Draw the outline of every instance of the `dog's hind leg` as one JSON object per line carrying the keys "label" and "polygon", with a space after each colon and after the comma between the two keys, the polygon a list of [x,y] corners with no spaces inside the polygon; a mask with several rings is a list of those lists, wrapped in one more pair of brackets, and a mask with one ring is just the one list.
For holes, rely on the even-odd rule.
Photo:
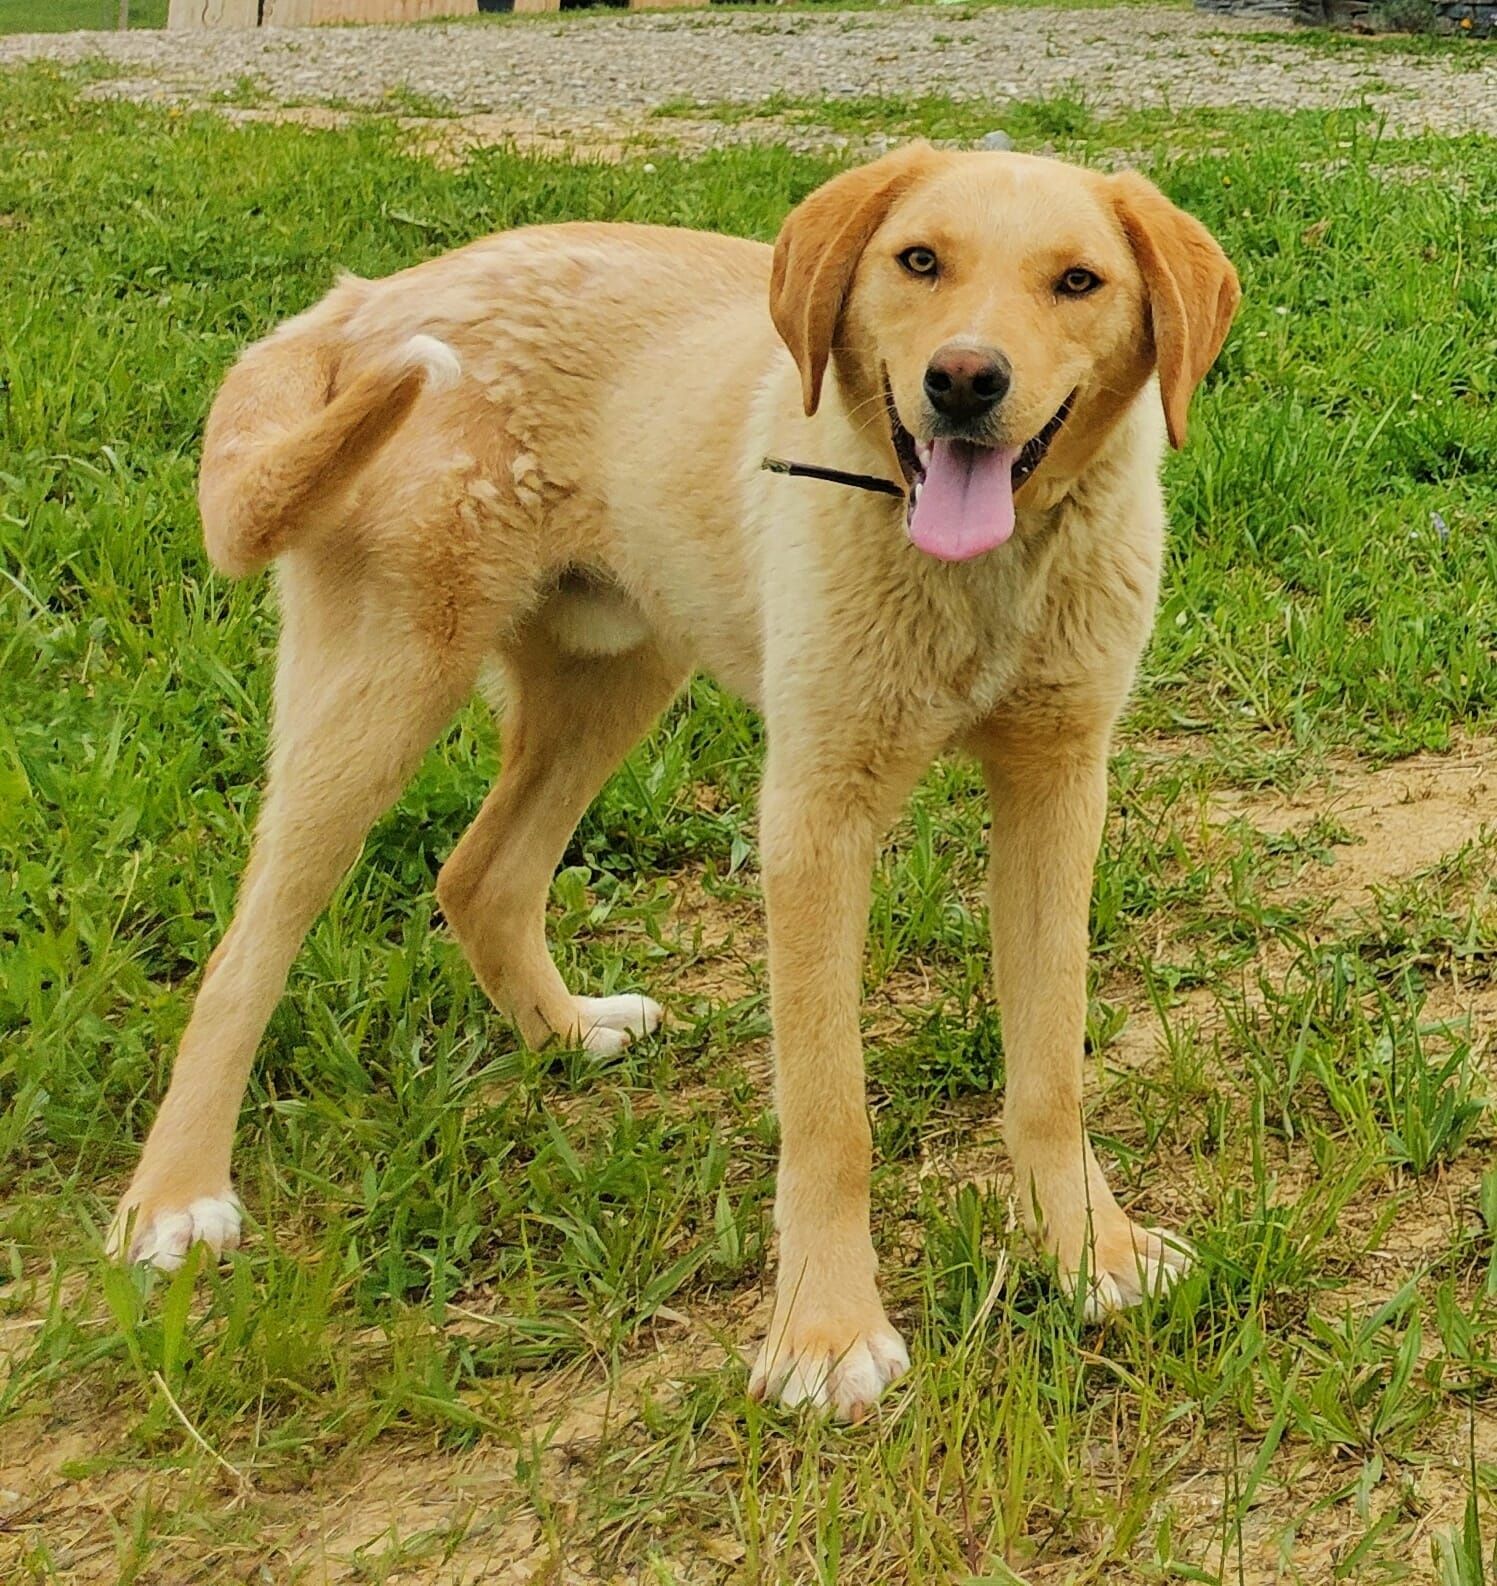
{"label": "dog's hind leg", "polygon": [[180,1265],[192,1243],[201,1240],[217,1251],[238,1243],[239,1213],[230,1178],[232,1140],[251,1061],[300,944],[376,820],[397,797],[419,760],[473,686],[483,644],[431,643],[355,589],[300,589],[292,576],[283,585],[284,624],[277,681],[275,730],[268,781],[253,849],[232,923],[210,960],[177,1056],[170,1085],[109,1238],[112,1252],[170,1269]]}
{"label": "dog's hind leg", "polygon": [[545,912],[552,877],[579,819],[617,765],[670,701],[684,679],[686,666],[669,661],[650,642],[604,657],[570,655],[535,628],[504,656],[508,684],[501,775],[473,823],[439,874],[438,901],[485,991],[534,1047],[554,1038],[612,1052],[658,1025],[662,1010],[640,994],[599,998],[577,997],[568,990],[546,947]]}

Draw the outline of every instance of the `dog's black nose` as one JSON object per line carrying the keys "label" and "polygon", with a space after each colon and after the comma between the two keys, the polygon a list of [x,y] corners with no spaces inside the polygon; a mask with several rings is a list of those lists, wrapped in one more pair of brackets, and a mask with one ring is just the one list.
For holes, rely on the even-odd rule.
{"label": "dog's black nose", "polygon": [[940,416],[956,422],[968,422],[983,417],[1003,399],[1011,385],[1012,369],[1008,359],[995,349],[951,345],[939,349],[931,359],[924,377],[924,388],[931,405]]}

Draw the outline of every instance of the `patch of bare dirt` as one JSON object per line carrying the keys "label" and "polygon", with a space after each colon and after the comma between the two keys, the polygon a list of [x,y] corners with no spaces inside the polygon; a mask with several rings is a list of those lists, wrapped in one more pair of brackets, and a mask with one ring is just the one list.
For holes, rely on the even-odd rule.
{"label": "patch of bare dirt", "polygon": [[408,135],[410,151],[446,168],[462,165],[473,152],[492,147],[505,147],[518,154],[588,163],[618,164],[631,152],[638,152],[619,128],[610,133],[598,128],[578,128],[561,133],[512,116],[485,113],[446,118],[398,118],[396,125]]}
{"label": "patch of bare dirt", "polygon": [[211,109],[233,125],[288,124],[319,130],[340,130],[361,122],[383,122],[398,128],[411,152],[447,169],[462,165],[474,151],[501,146],[522,154],[581,162],[618,163],[631,151],[631,140],[618,129],[570,127],[564,133],[541,126],[528,117],[490,113],[477,113],[447,117],[373,115],[320,105],[249,106],[213,105],[197,107]]}
{"label": "patch of bare dirt", "polygon": [[[525,1385],[516,1412],[530,1430],[511,1445],[490,1436],[470,1450],[434,1450],[393,1438],[336,1460],[303,1482],[276,1472],[263,1483],[234,1481],[208,1461],[190,1469],[192,1452],[184,1437],[184,1469],[140,1469],[129,1462],[132,1417],[121,1411],[40,1424],[35,1417],[13,1418],[0,1435],[0,1581],[29,1579],[28,1562],[44,1553],[68,1586],[106,1586],[121,1579],[134,1515],[153,1514],[154,1551],[139,1580],[173,1586],[208,1582],[294,1580],[301,1586],[351,1586],[372,1581],[443,1586],[643,1586],[653,1574],[600,1574],[588,1562],[592,1546],[571,1546],[568,1534],[588,1535],[578,1516],[579,1496],[595,1463],[638,1449],[646,1400],[665,1405],[679,1399],[690,1377],[725,1365],[717,1323],[668,1310],[657,1321],[655,1346],[611,1376],[595,1363],[542,1375]],[[733,1538],[707,1537],[708,1558],[731,1562]],[[161,1515],[191,1514],[191,1526],[178,1536]],[[680,1581],[723,1579],[718,1569],[666,1577]],[[456,1324],[465,1331],[482,1332],[480,1315]],[[751,1321],[735,1315],[732,1326],[756,1337]]]}
{"label": "patch of bare dirt", "polygon": [[1371,892],[1414,878],[1461,849],[1497,831],[1497,745],[1486,739],[1471,739],[1451,756],[1420,755],[1386,767],[1368,768],[1349,761],[1334,765],[1324,781],[1282,796],[1271,793],[1227,793],[1212,799],[1213,813],[1220,823],[1240,818],[1266,834],[1308,836],[1317,822],[1332,821],[1348,833],[1351,841],[1334,845],[1329,865],[1308,867],[1303,877],[1304,891],[1348,908],[1367,902]]}
{"label": "patch of bare dirt", "polygon": [[694,962],[682,988],[691,994],[725,1002],[737,1001],[764,991],[767,939],[763,903],[756,889],[748,896],[727,896],[721,889],[707,890],[700,871],[687,872],[672,901],[671,917],[679,950],[689,954]]}

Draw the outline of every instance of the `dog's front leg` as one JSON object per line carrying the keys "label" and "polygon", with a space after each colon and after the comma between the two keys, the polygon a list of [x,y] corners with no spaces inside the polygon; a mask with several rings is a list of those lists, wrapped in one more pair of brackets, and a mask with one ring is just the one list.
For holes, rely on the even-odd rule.
{"label": "dog's front leg", "polygon": [[814,757],[775,746],[774,722],[761,812],[762,868],[769,927],[769,966],[781,1148],[776,1204],[780,1262],[773,1316],[749,1384],[754,1397],[777,1396],[786,1406],[806,1402],[858,1419],[909,1363],[904,1344],[888,1322],[878,1292],[869,1218],[871,1134],[866,1105],[859,1021],[861,974],[872,870],[879,839],[920,768],[879,764],[880,755],[838,756],[819,744]]}
{"label": "dog's front leg", "polygon": [[1002,1016],[1007,1082],[1005,1129],[1025,1220],[1056,1259],[1068,1287],[1084,1281],[1089,1315],[1133,1303],[1170,1283],[1187,1264],[1186,1247],[1176,1237],[1137,1225],[1117,1204],[1088,1140],[1082,1121],[1083,1056],[1087,997],[1088,916],[1094,866],[1105,819],[1107,732],[1049,724],[992,729],[979,747],[992,805],[989,902],[996,989]]}

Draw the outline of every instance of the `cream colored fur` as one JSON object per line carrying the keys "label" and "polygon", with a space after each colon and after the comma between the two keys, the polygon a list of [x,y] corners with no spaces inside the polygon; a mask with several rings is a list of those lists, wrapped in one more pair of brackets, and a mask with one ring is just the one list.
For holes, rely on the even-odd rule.
{"label": "cream colored fur", "polygon": [[[1108,740],[1151,626],[1165,520],[1157,474],[1166,428],[1181,442],[1190,394],[1217,352],[1237,302],[1236,277],[1210,237],[1146,183],[1010,154],[939,154],[919,144],[835,179],[792,214],[775,250],[722,236],[632,226],[558,225],[498,235],[380,282],[352,280],[245,354],[219,393],[206,433],[200,493],[208,550],[221,570],[242,575],[274,559],[283,619],[268,783],[236,916],[206,971],[162,1107],[115,1225],[115,1248],[173,1266],[196,1237],[220,1250],[239,1238],[229,1158],[249,1065],[301,941],[366,835],[491,661],[502,667],[508,696],[502,775],[436,883],[441,906],[485,990],[531,1043],[560,1038],[612,1050],[660,1020],[648,998],[581,998],[562,982],[544,940],[548,884],[576,820],[694,667],[703,667],[764,711],[770,741],[760,812],[780,1124],[778,1300],[750,1387],[859,1416],[908,1362],[880,1301],[869,1221],[870,1142],[859,1031],[859,991],[871,870],[882,835],[932,757],[959,748],[980,759],[992,801],[991,923],[1009,1077],[1005,1124],[1027,1216],[1069,1281],[1084,1270],[1096,1308],[1132,1302],[1183,1266],[1184,1252],[1119,1208],[1086,1141],[1081,1118],[1088,900],[1104,812]],[[1015,445],[1038,431],[1074,388],[1075,406],[1043,465],[1019,493],[1016,537],[975,561],[948,566],[911,547],[900,501],[760,471],[765,454],[898,478],[883,383],[911,431],[925,433],[920,380],[933,350],[953,337],[1002,349],[1015,371],[1001,419]],[[940,283],[912,280],[896,255],[918,242],[943,260]],[[1079,301],[1056,296],[1054,278],[1083,263],[1105,284]]]}

